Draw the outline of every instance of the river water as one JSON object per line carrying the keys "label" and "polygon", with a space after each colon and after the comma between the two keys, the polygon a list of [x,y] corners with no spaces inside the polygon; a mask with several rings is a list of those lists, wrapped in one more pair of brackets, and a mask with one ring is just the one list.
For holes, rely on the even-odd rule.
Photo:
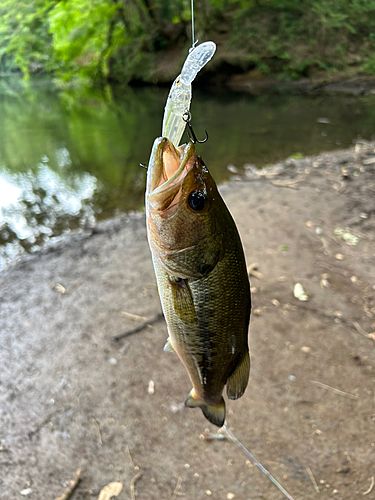
{"label": "river water", "polygon": [[[0,83],[0,270],[9,262],[24,252],[34,252],[44,245],[62,238],[71,232],[95,225],[96,220],[112,216],[124,211],[142,209],[146,171],[138,166],[140,162],[147,163],[154,139],[161,134],[161,123],[168,89],[149,88],[95,91],[83,88],[58,91],[50,81],[35,81],[28,83],[18,79],[2,79]],[[292,155],[310,155],[321,151],[349,147],[357,138],[374,139],[375,96],[356,97],[344,95],[323,95],[311,97],[294,95],[264,95],[256,97],[227,91],[210,93],[193,89],[192,122],[198,138],[204,137],[204,127],[209,132],[209,141],[197,148],[218,183],[231,177],[234,165],[240,173],[247,162],[259,167],[284,159]]]}

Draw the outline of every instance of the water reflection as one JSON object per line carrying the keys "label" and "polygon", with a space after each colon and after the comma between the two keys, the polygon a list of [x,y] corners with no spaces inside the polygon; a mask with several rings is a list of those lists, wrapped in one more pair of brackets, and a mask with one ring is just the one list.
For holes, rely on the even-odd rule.
{"label": "water reflection", "polygon": [[[0,270],[9,262],[22,253],[35,251],[48,242],[52,242],[63,237],[73,229],[88,227],[94,225],[97,211],[94,206],[95,194],[98,190],[98,182],[96,178],[87,173],[75,174],[63,177],[49,167],[47,157],[43,156],[42,161],[33,172],[13,173],[4,168],[0,168]],[[58,164],[62,167],[69,165],[70,161],[69,152],[64,148],[57,150]]]}
{"label": "water reflection", "polygon": [[[57,91],[50,82],[31,82],[0,79],[0,269],[8,262],[21,253],[34,251],[46,242],[60,238],[70,231],[92,225],[96,219],[113,216],[116,212],[143,208],[145,171],[138,166],[140,162],[147,163],[154,138],[160,135],[163,112],[168,89],[116,89],[115,96],[107,89],[99,92],[83,88]],[[325,150],[349,146],[358,135],[371,140],[375,118],[375,96],[359,97],[326,95],[317,97],[264,95],[257,97],[227,93],[215,95],[195,90],[192,108],[194,129],[198,132],[208,129],[210,140],[197,148],[218,183],[232,175],[227,168],[228,164],[235,165],[240,172],[246,162],[259,166],[278,161],[296,153],[313,154]]]}

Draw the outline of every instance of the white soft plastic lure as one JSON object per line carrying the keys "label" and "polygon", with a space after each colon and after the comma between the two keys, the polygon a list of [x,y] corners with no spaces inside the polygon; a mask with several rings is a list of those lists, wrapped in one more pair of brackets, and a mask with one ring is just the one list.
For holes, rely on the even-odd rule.
{"label": "white soft plastic lure", "polygon": [[180,75],[176,78],[171,87],[167,100],[164,112],[162,131],[162,137],[166,137],[172,142],[175,147],[178,147],[186,125],[186,122],[183,117],[184,113],[189,113],[192,94],[192,83],[199,71],[210,61],[214,54],[216,49],[216,44],[211,41],[207,41],[191,49],[185,61]]}

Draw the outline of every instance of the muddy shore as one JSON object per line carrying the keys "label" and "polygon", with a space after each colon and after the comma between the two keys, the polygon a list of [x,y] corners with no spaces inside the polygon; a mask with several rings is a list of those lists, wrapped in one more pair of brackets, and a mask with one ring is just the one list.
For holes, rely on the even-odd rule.
{"label": "muddy shore", "polygon": [[[136,498],[140,500],[198,499],[275,500],[284,497],[232,442],[200,440],[204,428],[214,432],[199,410],[184,409],[183,402],[190,389],[188,377],[176,356],[162,352],[167,333],[164,321],[117,342],[112,337],[139,325],[123,312],[150,318],[161,311],[147,242],[144,214],[133,214],[100,223],[89,233],[73,237],[31,256],[24,256],[0,275],[0,499],[57,499],[68,487],[78,468],[83,470],[72,500],[96,498],[103,487],[114,480],[124,485],[118,499]],[[252,367],[249,386],[242,399],[228,403],[228,426],[296,500],[371,498],[375,491],[375,143],[358,144],[353,149],[285,162],[257,172],[249,166],[246,176],[221,186],[221,192],[235,219],[242,238],[248,265],[257,263],[255,276],[251,276],[253,303],[250,338]],[[294,284],[301,283],[309,298],[300,302],[293,294]]]}

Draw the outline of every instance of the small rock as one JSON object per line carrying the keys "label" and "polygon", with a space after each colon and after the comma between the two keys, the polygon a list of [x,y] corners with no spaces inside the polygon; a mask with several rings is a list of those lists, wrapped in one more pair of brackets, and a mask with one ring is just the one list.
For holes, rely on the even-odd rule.
{"label": "small rock", "polygon": [[296,283],[294,287],[294,297],[301,301],[307,301],[309,300],[309,296],[305,291],[300,283]]}
{"label": "small rock", "polygon": [[325,273],[324,272],[321,276],[320,285],[322,288],[325,287],[329,287],[329,283],[328,278],[329,278],[329,274]]}
{"label": "small rock", "polygon": [[363,165],[370,165],[375,163],[375,156],[371,157],[362,161]]}
{"label": "small rock", "polygon": [[232,493],[228,493],[227,495],[227,499],[230,500],[234,500],[232,499],[236,496]]}
{"label": "small rock", "polygon": [[67,293],[67,290],[62,284],[58,283],[54,283],[51,285],[51,289],[54,290],[63,295]]}
{"label": "small rock", "polygon": [[207,496],[211,496],[212,494],[212,492],[210,490],[206,490],[205,492]]}
{"label": "small rock", "polygon": [[335,258],[338,260],[342,260],[344,259],[344,255],[339,253],[335,255]]}
{"label": "small rock", "polygon": [[153,380],[150,380],[148,386],[148,394],[150,394],[151,395],[155,393],[155,385]]}
{"label": "small rock", "polygon": [[117,360],[115,358],[111,358],[108,360],[111,365],[115,365],[117,364]]}
{"label": "small rock", "polygon": [[359,241],[359,238],[355,235],[346,230],[345,230],[341,228],[337,228],[333,231],[336,236],[337,236],[344,240],[348,245],[353,246],[357,245]]}
{"label": "small rock", "polygon": [[300,350],[304,353],[310,353],[311,351],[311,347],[307,346],[302,346]]}
{"label": "small rock", "polygon": [[27,488],[25,489],[24,489],[21,491],[20,492],[21,495],[26,496],[32,493],[32,489],[31,488]]}
{"label": "small rock", "polygon": [[238,174],[239,172],[238,168],[235,166],[231,164],[230,164],[228,165],[227,166],[227,170],[234,174]]}
{"label": "small rock", "polygon": [[278,307],[280,306],[280,302],[276,299],[272,299],[271,302],[274,306]]}
{"label": "small rock", "polygon": [[356,276],[352,276],[350,279],[350,280],[352,283],[356,283],[357,281],[357,277]]}

